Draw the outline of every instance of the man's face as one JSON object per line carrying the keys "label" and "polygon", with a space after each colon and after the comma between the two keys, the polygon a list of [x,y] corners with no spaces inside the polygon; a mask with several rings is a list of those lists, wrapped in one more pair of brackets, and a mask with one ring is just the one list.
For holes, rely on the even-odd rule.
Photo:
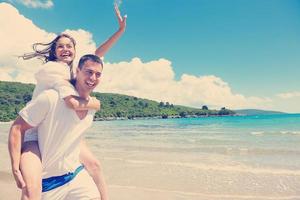
{"label": "man's face", "polygon": [[99,84],[102,71],[103,68],[101,64],[88,60],[84,63],[84,64],[81,70],[78,67],[77,69],[76,84],[78,84],[78,86],[82,91],[83,92],[92,92],[93,89]]}

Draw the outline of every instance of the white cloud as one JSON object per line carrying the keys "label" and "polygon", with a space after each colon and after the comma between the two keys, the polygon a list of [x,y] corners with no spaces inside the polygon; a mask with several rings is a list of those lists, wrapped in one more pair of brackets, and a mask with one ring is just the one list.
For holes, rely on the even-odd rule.
{"label": "white cloud", "polygon": [[259,105],[270,103],[272,99],[253,97],[246,97],[240,94],[234,94],[228,84],[218,77],[214,76],[196,76],[185,74],[182,75],[180,80],[176,81],[174,77],[174,72],[171,65],[171,62],[165,59],[161,59],[145,63],[144,63],[138,58],[133,58],[130,62],[110,63],[105,64],[102,82],[98,89],[103,92],[121,93],[150,99],[184,105],[199,107],[203,105],[207,105],[214,108],[219,108],[225,106],[231,108],[240,108],[259,107]]}
{"label": "white cloud", "polygon": [[[239,108],[252,108],[271,109],[292,110],[293,107],[287,107],[290,105],[298,105],[299,102],[287,104],[283,101],[278,101],[274,98],[249,97],[232,91],[230,85],[219,77],[213,75],[205,76],[198,76],[186,74],[182,75],[179,80],[176,80],[171,61],[162,58],[148,62],[143,62],[138,58],[134,58],[130,61],[126,61],[117,63],[105,63],[103,78],[101,84],[97,89],[103,92],[118,93],[124,94],[177,104],[183,105],[200,107],[203,105],[207,105],[212,108],[219,108],[224,106],[232,109]],[[31,51],[31,44],[38,42],[48,42],[55,38],[55,33],[49,33],[38,27],[30,20],[21,15],[16,8],[7,3],[0,3],[0,37],[2,40],[0,47],[0,80],[24,82],[35,82],[33,75],[38,69],[41,62],[35,59],[26,61],[17,58],[17,56]],[[78,30],[66,30],[66,32],[74,37],[77,42],[76,48],[77,54],[76,60],[82,55],[88,53],[93,53],[96,47],[92,34],[84,30],[80,29]],[[8,19],[14,19],[14,23],[11,23]]]}
{"label": "white cloud", "polygon": [[12,75],[14,71],[11,67],[7,67],[3,66],[0,68],[1,69],[0,72],[0,80],[11,81],[13,81]]}
{"label": "white cloud", "polygon": [[277,94],[277,96],[283,99],[288,99],[298,97],[300,97],[300,92],[294,91],[296,92],[289,92]]}
{"label": "white cloud", "polygon": [[15,3],[13,2],[17,3],[22,4],[27,7],[32,8],[41,8],[48,9],[54,6],[53,1],[51,0],[42,1],[38,0],[10,0],[7,2]]}
{"label": "white cloud", "polygon": [[[32,51],[32,44],[38,42],[47,43],[55,38],[56,34],[47,32],[38,27],[30,20],[21,15],[15,7],[7,3],[0,3],[0,25],[1,29],[0,34],[0,38],[2,38],[0,48],[0,66],[1,80],[27,82],[35,82],[33,75],[38,69],[42,62],[36,59],[33,59],[25,61],[17,57],[21,55]],[[65,32],[73,36],[77,43],[76,47],[78,54],[76,55],[81,55],[85,53],[89,53],[93,52],[95,48],[95,44],[90,33],[83,30],[66,30]],[[14,23],[11,23],[8,19],[14,19]]]}

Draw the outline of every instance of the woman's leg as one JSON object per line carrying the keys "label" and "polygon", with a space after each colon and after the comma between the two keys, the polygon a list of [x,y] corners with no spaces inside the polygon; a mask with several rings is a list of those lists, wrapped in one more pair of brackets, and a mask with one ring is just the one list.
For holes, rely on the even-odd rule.
{"label": "woman's leg", "polygon": [[80,160],[83,165],[93,179],[98,189],[101,196],[101,200],[108,200],[107,187],[105,182],[103,173],[101,167],[100,163],[97,159],[88,148],[84,140],[81,141],[80,152]]}
{"label": "woman's leg", "polygon": [[26,187],[22,189],[22,200],[39,200],[41,199],[42,187],[42,169],[41,158],[39,149],[37,141],[27,141],[29,142],[24,142],[22,148],[22,152],[20,164],[20,168],[26,185]]}

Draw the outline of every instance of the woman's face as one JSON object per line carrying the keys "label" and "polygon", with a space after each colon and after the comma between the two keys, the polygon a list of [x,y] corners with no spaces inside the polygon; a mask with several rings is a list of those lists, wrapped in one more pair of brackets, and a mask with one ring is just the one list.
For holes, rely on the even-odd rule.
{"label": "woman's face", "polygon": [[72,40],[66,37],[62,37],[57,41],[56,45],[55,54],[57,58],[57,61],[62,62],[63,62],[69,65],[74,60],[76,51],[75,50],[74,44],[73,44]]}

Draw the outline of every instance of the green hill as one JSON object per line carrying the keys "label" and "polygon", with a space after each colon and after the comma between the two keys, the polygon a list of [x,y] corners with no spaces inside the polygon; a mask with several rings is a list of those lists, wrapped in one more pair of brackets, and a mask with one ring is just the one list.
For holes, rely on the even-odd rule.
{"label": "green hill", "polygon": [[[234,115],[234,112],[225,108],[218,110],[210,110],[205,106],[201,109],[175,105],[168,102],[159,102],[125,95],[96,92],[92,94],[97,97],[101,102],[101,110],[96,113],[95,120],[125,119],[144,118],[169,118],[190,117]],[[20,109],[24,107],[27,102],[31,100],[31,96],[34,88],[34,84],[27,84],[21,83],[0,81],[0,121],[9,121],[15,119]]]}

